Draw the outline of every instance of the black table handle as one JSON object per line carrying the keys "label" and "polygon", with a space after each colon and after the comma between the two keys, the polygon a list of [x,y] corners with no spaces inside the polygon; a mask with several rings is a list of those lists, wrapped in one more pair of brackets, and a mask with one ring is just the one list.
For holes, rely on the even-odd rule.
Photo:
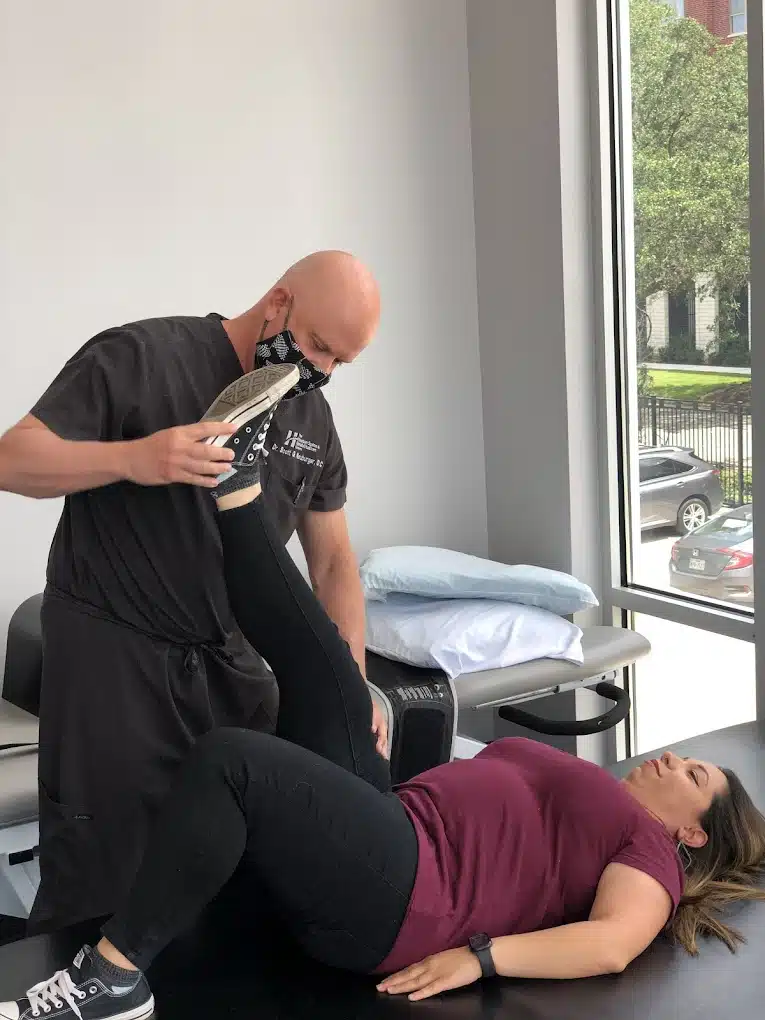
{"label": "black table handle", "polygon": [[510,705],[503,706],[498,709],[499,716],[504,720],[512,722],[537,732],[548,735],[576,736],[593,734],[606,731],[624,720],[630,712],[631,702],[629,695],[625,690],[613,684],[604,681],[599,683],[593,688],[596,693],[615,702],[613,707],[601,715],[589,719],[568,721],[548,719]]}

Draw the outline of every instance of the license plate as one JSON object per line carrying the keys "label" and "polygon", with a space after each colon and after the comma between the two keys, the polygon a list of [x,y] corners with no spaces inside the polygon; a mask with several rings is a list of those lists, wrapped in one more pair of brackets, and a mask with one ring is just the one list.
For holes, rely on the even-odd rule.
{"label": "license plate", "polygon": [[689,569],[696,571],[704,571],[706,568],[706,564],[705,560],[696,558],[689,558]]}

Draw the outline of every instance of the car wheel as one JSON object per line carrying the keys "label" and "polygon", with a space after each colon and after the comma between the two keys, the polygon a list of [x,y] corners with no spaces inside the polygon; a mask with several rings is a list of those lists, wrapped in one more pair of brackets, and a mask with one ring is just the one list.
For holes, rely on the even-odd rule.
{"label": "car wheel", "polygon": [[706,523],[709,516],[709,506],[703,498],[693,497],[684,502],[678,510],[677,529],[681,535],[688,535]]}

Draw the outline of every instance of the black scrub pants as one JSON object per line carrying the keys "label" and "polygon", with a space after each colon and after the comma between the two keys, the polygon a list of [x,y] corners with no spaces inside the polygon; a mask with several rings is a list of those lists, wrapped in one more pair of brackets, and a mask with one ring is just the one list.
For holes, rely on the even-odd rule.
{"label": "black scrub pants", "polygon": [[267,922],[266,902],[308,954],[332,966],[369,974],[387,957],[403,922],[416,875],[418,851],[416,833],[399,799],[391,791],[388,763],[376,752],[369,693],[349,649],[307,585],[257,502],[219,514],[229,599],[243,634],[272,666],[280,688],[279,736],[236,729],[216,730],[199,740],[181,769],[171,793],[160,810],[143,861],[125,905],[102,929],[107,938],[138,967],[144,970],[164,946],[187,929],[235,873],[245,877],[250,894],[236,905],[253,930]]}
{"label": "black scrub pants", "polygon": [[215,727],[231,725],[273,732],[277,724],[278,690],[271,674],[255,675],[258,664],[240,633],[231,635],[225,646],[190,644],[139,631],[95,607],[48,588],[43,601],[43,673],[40,706],[39,782],[41,884],[28,922],[32,935],[112,914],[126,895],[142,858],[151,818],[169,790],[175,773],[197,739]]}

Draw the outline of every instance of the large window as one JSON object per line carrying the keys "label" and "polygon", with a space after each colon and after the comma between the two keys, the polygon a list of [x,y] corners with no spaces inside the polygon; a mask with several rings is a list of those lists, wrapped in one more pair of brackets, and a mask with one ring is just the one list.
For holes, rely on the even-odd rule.
{"label": "large window", "polygon": [[611,179],[616,191],[601,189],[614,246],[605,234],[605,290],[613,292],[613,331],[606,325],[606,345],[616,348],[605,360],[610,470],[609,517],[613,523],[610,547],[611,605],[651,639],[655,653],[636,668],[634,737],[638,751],[755,716],[757,682],[753,648],[756,594],[753,418],[760,414],[753,395],[752,352],[757,343],[751,226],[750,181],[762,176],[762,152],[753,174],[750,162],[751,108],[762,112],[762,96],[753,108],[745,2],[732,0],[728,10],[698,14],[702,7],[662,0],[616,0],[603,6],[610,12],[611,70]]}
{"label": "large window", "polygon": [[690,17],[678,20],[661,0],[625,0],[622,14],[629,18],[631,164],[624,169],[631,182],[631,200],[624,213],[631,218],[631,268],[624,297],[639,310],[634,335],[625,335],[627,364],[635,367],[625,378],[632,415],[627,417],[625,443],[630,489],[631,554],[627,569],[628,580],[643,588],[754,610],[752,535],[735,534],[726,526],[732,512],[748,517],[751,532],[752,476],[751,365],[747,300],[750,269],[747,38],[722,46],[710,27]]}

